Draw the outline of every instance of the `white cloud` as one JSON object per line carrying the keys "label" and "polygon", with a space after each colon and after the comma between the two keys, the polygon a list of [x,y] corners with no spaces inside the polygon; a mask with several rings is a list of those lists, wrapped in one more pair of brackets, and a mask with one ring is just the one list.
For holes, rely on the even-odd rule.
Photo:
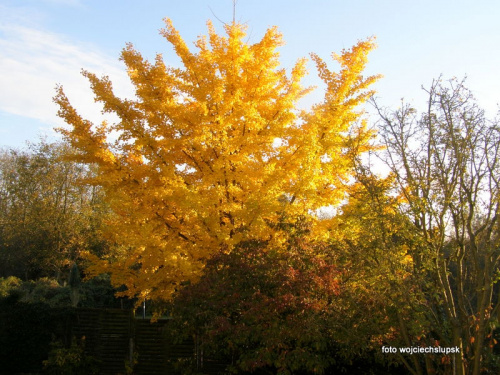
{"label": "white cloud", "polygon": [[[46,31],[32,25],[27,26],[17,23],[6,23],[4,19],[0,19],[0,49],[2,56],[0,60],[0,110],[9,113],[33,118],[51,126],[59,126],[63,123],[57,116],[57,107],[52,101],[55,91],[56,84],[62,84],[71,102],[83,117],[98,123],[102,118],[100,111],[100,106],[94,103],[92,94],[88,82],[80,73],[81,69],[85,69],[100,75],[107,74],[113,82],[116,93],[120,96],[132,96],[133,92],[123,67],[118,60],[118,56],[110,57],[92,45],[72,40],[62,35]],[[65,0],[50,0],[68,3],[77,3],[77,1]]]}

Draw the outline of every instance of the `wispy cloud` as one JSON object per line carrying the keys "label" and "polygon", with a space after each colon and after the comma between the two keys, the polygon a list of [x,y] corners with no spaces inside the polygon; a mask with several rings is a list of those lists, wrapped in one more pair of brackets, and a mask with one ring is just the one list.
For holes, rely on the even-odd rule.
{"label": "wispy cloud", "polygon": [[[52,101],[55,91],[56,84],[62,84],[71,101],[83,116],[97,122],[101,118],[100,107],[94,104],[88,82],[79,74],[82,68],[98,74],[105,74],[111,77],[118,94],[124,96],[130,96],[132,92],[124,69],[115,56],[109,56],[91,44],[85,44],[62,35],[46,31],[28,22],[19,22],[19,17],[15,17],[17,22],[6,22],[5,17],[0,17],[0,53],[2,57],[0,61],[0,110],[9,113],[33,118],[51,126],[62,125],[56,115],[57,109]],[[75,4],[79,3],[75,0],[47,0]]]}

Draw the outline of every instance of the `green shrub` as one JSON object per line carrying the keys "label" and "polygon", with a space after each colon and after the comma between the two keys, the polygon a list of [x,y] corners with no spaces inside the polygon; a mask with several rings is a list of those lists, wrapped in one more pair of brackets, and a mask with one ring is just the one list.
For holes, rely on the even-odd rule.
{"label": "green shrub", "polygon": [[0,298],[5,298],[9,296],[15,291],[19,289],[22,284],[22,280],[14,276],[10,276],[6,278],[0,278]]}
{"label": "green shrub", "polygon": [[85,353],[85,337],[78,341],[73,337],[70,348],[65,347],[61,341],[55,341],[50,344],[51,349],[47,360],[43,361],[43,374],[50,375],[91,375],[99,373],[99,362],[96,358]]}

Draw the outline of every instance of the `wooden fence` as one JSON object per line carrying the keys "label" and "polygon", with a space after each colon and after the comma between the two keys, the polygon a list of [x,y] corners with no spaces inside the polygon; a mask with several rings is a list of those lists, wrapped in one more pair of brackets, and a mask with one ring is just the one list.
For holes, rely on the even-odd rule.
{"label": "wooden fence", "polygon": [[165,333],[165,327],[172,321],[168,319],[160,319],[153,324],[148,320],[136,319],[131,311],[114,309],[97,309],[79,308],[76,312],[76,320],[73,326],[72,333],[77,339],[85,338],[86,352],[99,360],[100,374],[105,375],[126,374],[126,364],[136,361],[133,367],[133,374],[140,375],[176,374],[173,363],[179,359],[183,359],[198,364],[199,370],[206,374],[221,374],[226,366],[223,362],[204,358],[194,341],[190,340],[174,344],[169,341]]}

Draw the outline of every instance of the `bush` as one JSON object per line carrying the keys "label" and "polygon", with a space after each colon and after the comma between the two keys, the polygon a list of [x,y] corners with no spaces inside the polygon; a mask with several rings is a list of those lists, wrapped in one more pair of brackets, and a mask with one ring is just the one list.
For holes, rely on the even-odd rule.
{"label": "bush", "polygon": [[73,337],[69,348],[64,345],[61,341],[55,341],[50,344],[51,349],[47,360],[43,361],[43,374],[52,375],[91,375],[99,373],[99,362],[95,357],[85,354],[85,337],[78,341]]}
{"label": "bush", "polygon": [[13,293],[18,289],[19,289],[22,284],[22,280],[14,276],[10,276],[6,278],[0,278],[0,298],[5,298],[9,296]]}
{"label": "bush", "polygon": [[[341,273],[327,256],[323,245],[314,246],[299,239],[292,239],[286,251],[277,251],[264,243],[250,242],[228,254],[221,253],[208,262],[205,274],[199,283],[187,287],[178,294],[173,306],[173,316],[179,323],[172,326],[186,328],[185,334],[198,336],[204,353],[208,356],[222,357],[235,364],[234,371],[263,371],[268,368],[283,374],[305,372],[322,373],[339,358],[335,342],[335,321],[327,313],[339,298]],[[174,332],[178,337],[182,337],[182,332]]]}

